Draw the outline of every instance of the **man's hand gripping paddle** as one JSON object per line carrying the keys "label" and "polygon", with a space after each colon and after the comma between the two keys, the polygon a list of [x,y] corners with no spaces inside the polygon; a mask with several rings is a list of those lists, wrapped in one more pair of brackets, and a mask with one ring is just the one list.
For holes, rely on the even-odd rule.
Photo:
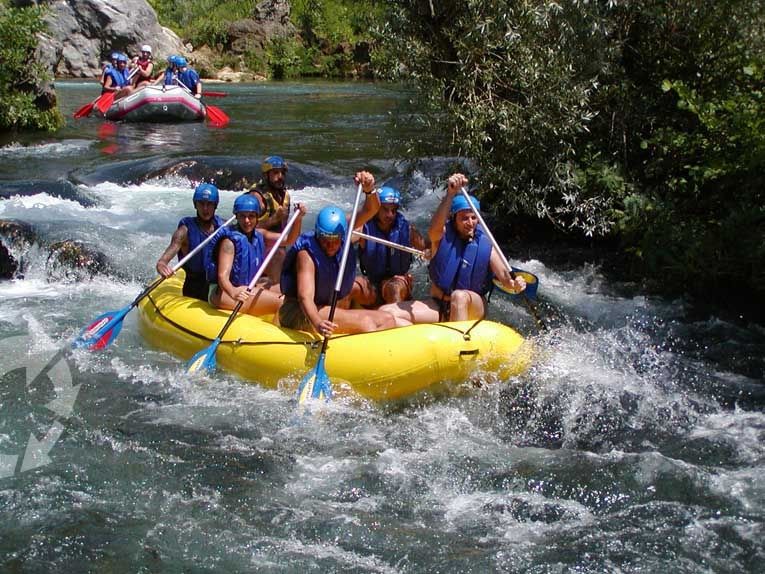
{"label": "man's hand gripping paddle", "polygon": [[[463,186],[461,192],[467,201],[468,204],[477,217],[479,222],[482,227],[484,232],[490,240],[494,249],[498,252],[503,263],[512,278],[516,279],[516,274],[498,244],[496,240],[489,229],[480,213],[473,204],[468,193]],[[524,300],[538,325],[542,330],[547,330],[547,326],[539,315],[536,309],[532,304],[528,296],[521,292],[524,296]]]}
{"label": "man's hand gripping paddle", "polygon": [[[217,336],[209,346],[195,354],[189,361],[187,365],[187,373],[193,373],[202,370],[213,372],[216,367],[216,351],[223,337],[241,308],[244,302],[240,300],[234,308],[225,324]],[[278,240],[273,246],[247,287],[247,292],[251,293],[254,288],[256,283],[260,279],[269,263],[273,258],[295,222],[300,215],[300,211],[296,210],[287,223]]]}
{"label": "man's hand gripping paddle", "polygon": [[[115,311],[109,311],[99,316],[86,327],[81,332],[71,345],[76,348],[86,348],[92,351],[105,348],[115,339],[121,330],[124,317],[145,297],[165,280],[165,277],[159,277],[150,284],[127,306]],[[221,229],[234,221],[235,216],[233,216],[178,262],[172,269],[174,273],[202,249]]]}
{"label": "man's hand gripping paddle", "polygon": [[[304,406],[308,399],[319,399],[330,400],[332,392],[330,380],[324,368],[325,357],[330,336],[325,334],[316,367],[308,372],[300,382],[297,392],[297,398],[299,406]],[[347,261],[352,241],[352,232],[354,228],[360,200],[363,191],[362,184],[359,183],[356,194],[354,206],[346,235],[344,239],[343,250],[334,292],[332,298],[328,320],[333,321]]]}

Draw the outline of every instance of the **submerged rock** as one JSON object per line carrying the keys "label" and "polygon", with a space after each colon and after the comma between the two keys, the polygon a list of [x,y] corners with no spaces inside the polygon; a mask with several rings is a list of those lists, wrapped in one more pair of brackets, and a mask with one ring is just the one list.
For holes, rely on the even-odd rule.
{"label": "submerged rock", "polygon": [[74,240],[65,240],[50,244],[50,253],[47,260],[46,269],[48,279],[56,281],[64,280],[71,281],[82,281],[90,279],[97,274],[110,275],[114,273],[113,265],[103,253],[92,247],[82,242]]}
{"label": "submerged rock", "polygon": [[16,220],[0,220],[0,279],[11,279],[18,276],[23,270],[24,262],[21,254],[28,250],[29,246],[36,241],[36,234],[32,226],[24,222]]}

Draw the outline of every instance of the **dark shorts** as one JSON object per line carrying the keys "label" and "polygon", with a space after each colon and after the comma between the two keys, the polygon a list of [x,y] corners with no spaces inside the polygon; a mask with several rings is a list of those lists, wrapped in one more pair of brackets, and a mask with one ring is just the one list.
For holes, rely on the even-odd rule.
{"label": "dark shorts", "polygon": [[450,301],[435,297],[432,297],[433,301],[436,303],[439,315],[439,322],[444,322],[449,321],[450,311]]}
{"label": "dark shorts", "polygon": [[311,322],[304,312],[297,299],[290,297],[286,297],[278,312],[279,322],[280,326],[292,329],[310,332],[314,330]]}
{"label": "dark shorts", "polygon": [[192,275],[187,272],[183,286],[182,293],[184,296],[206,301],[208,300],[208,284],[204,274],[196,275]]}

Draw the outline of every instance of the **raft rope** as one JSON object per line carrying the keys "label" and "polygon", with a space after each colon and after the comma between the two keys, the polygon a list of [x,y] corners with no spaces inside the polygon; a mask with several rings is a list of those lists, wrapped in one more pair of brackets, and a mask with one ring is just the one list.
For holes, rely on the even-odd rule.
{"label": "raft rope", "polygon": [[[220,343],[226,343],[255,346],[264,345],[301,345],[315,349],[319,347],[322,342],[321,339],[309,341],[243,341],[240,339],[222,339]],[[153,306],[157,314],[165,321],[177,329],[196,338],[208,341],[214,340],[202,335],[183,326],[168,317],[162,310],[150,294],[147,298]],[[458,332],[466,341],[470,340],[470,333],[484,318],[482,317],[474,322],[468,329],[464,331],[450,325],[441,323],[434,323],[433,325]],[[338,339],[366,334],[364,333],[355,333],[353,334],[340,334],[331,338]]]}

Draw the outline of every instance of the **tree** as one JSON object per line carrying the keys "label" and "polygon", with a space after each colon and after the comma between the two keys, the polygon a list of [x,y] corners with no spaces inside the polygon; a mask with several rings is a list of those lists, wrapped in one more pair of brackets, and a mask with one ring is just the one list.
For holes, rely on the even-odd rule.
{"label": "tree", "polygon": [[[695,291],[698,296],[735,278],[751,297],[765,295],[762,272],[765,255],[762,198],[762,75],[765,8],[763,0],[726,0],[705,4],[693,0],[569,1],[529,0],[394,0],[389,3],[388,23],[379,38],[385,52],[379,60],[391,76],[409,81],[421,95],[427,128],[450,139],[455,152],[478,163],[482,194],[499,214],[520,213],[543,218],[558,228],[592,237],[620,237],[637,273],[661,277],[661,286],[671,291]],[[730,241],[734,228],[740,241]]]}
{"label": "tree", "polygon": [[0,129],[43,129],[52,131],[63,125],[63,120],[55,104],[51,105],[42,88],[51,78],[37,60],[36,53],[39,33],[43,31],[42,9],[35,6],[20,8],[10,8],[0,2],[0,103]]}

